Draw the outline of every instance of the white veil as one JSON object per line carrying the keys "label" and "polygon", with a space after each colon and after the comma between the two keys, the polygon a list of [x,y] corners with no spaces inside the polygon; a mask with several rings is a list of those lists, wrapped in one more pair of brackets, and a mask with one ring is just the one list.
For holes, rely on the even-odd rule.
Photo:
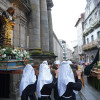
{"label": "white veil", "polygon": [[63,61],[60,66],[58,78],[58,90],[59,96],[62,96],[65,92],[67,88],[68,87],[66,87],[69,82],[75,82],[74,75],[72,70],[69,64],[65,61]]}
{"label": "white veil", "polygon": [[20,97],[22,95],[22,91],[30,84],[34,84],[36,81],[36,77],[35,72],[33,68],[30,64],[27,64],[24,69],[23,72],[23,73],[20,85]]}
{"label": "white veil", "polygon": [[41,97],[41,90],[44,85],[44,84],[48,84],[52,83],[53,79],[52,75],[51,74],[49,66],[46,64],[41,64],[39,68],[39,72],[37,84],[37,91],[38,97]]}

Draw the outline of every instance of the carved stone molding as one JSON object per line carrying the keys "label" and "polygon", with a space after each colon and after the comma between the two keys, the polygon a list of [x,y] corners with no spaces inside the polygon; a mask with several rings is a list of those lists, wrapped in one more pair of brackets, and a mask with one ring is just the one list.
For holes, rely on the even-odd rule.
{"label": "carved stone molding", "polygon": [[9,0],[13,5],[19,8],[25,12],[25,13],[29,13],[31,10],[31,9],[30,5],[29,0]]}
{"label": "carved stone molding", "polygon": [[53,1],[51,0],[47,0],[47,6],[48,10],[52,10],[51,9],[53,6]]}

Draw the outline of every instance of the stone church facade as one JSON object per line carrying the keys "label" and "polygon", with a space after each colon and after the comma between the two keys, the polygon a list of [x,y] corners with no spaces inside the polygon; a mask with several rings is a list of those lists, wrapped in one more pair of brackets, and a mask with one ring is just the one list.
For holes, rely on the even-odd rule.
{"label": "stone church facade", "polygon": [[[55,53],[56,56],[58,56],[58,59],[62,60],[62,48],[53,30],[52,25],[52,21],[51,8],[53,7],[53,3],[52,0],[0,0],[0,14],[9,7],[14,7],[15,9],[15,15],[14,13],[16,25],[15,24],[11,39],[13,47],[20,47],[26,49],[33,50],[39,48],[41,48],[42,51],[49,51]],[[59,48],[59,53],[58,51]]]}
{"label": "stone church facade", "polygon": [[[15,8],[15,12],[14,17],[15,15],[15,21],[16,25],[14,27],[11,37],[11,45],[15,47],[20,47],[27,50],[27,49],[31,51],[39,48],[43,51],[47,51],[52,52],[58,57],[56,59],[62,60],[63,58],[62,46],[61,45],[53,30],[52,23],[52,19],[51,8],[53,7],[53,3],[52,0],[0,0],[0,15],[2,15],[2,12],[6,10],[7,10],[8,7],[13,7]],[[17,100],[19,96],[19,87],[21,76],[21,74],[16,74],[10,73],[12,74],[6,74],[6,76],[4,75],[8,80],[9,81],[10,79],[10,83],[6,86],[8,86],[8,91],[5,93],[8,93],[8,97],[6,99],[7,100],[9,99],[13,100]],[[4,99],[2,99],[2,100],[6,100]],[[0,92],[1,93],[2,93],[2,91]],[[5,96],[3,97],[5,98]],[[0,94],[1,95],[3,94]]]}

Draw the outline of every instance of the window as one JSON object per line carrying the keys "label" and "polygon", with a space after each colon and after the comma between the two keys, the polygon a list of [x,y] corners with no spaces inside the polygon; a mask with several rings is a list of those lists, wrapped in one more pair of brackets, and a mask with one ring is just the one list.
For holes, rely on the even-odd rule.
{"label": "window", "polygon": [[84,26],[85,29],[87,27],[87,23],[85,23]]}
{"label": "window", "polygon": [[87,43],[89,43],[89,38],[87,38]]}
{"label": "window", "polygon": [[97,37],[100,38],[100,30],[97,34]]}
{"label": "window", "polygon": [[95,17],[96,19],[97,17],[97,13],[98,15],[97,10],[94,15]]}
{"label": "window", "polygon": [[91,24],[92,20],[92,18],[89,19],[89,24]]}
{"label": "window", "polygon": [[92,34],[91,39],[91,41],[94,41],[94,36]]}

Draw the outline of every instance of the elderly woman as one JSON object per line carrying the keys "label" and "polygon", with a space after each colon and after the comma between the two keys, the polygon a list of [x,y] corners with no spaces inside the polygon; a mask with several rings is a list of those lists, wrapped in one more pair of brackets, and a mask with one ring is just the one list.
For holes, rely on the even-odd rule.
{"label": "elderly woman", "polygon": [[69,64],[65,61],[63,61],[60,66],[58,78],[58,91],[60,98],[60,100],[74,100],[76,99],[72,97],[73,91],[76,93],[78,92],[76,91],[80,91],[82,86],[82,83],[80,79],[81,79],[81,72],[79,71],[76,72],[78,77],[78,79],[76,83],[74,77],[74,76],[71,68]]}
{"label": "elderly woman", "polygon": [[21,100],[28,100],[29,97],[30,99],[31,100],[36,100],[35,93],[34,93],[36,90],[36,77],[33,67],[29,64],[29,60],[26,58],[24,58],[24,60],[25,68],[24,68],[22,77],[20,85],[20,92]]}
{"label": "elderly woman", "polygon": [[39,70],[39,74],[37,84],[37,88],[38,100],[51,100],[50,96],[51,94],[52,89],[54,85],[53,77],[50,71],[50,67],[48,65],[47,61],[42,61],[44,62],[40,65]]}

